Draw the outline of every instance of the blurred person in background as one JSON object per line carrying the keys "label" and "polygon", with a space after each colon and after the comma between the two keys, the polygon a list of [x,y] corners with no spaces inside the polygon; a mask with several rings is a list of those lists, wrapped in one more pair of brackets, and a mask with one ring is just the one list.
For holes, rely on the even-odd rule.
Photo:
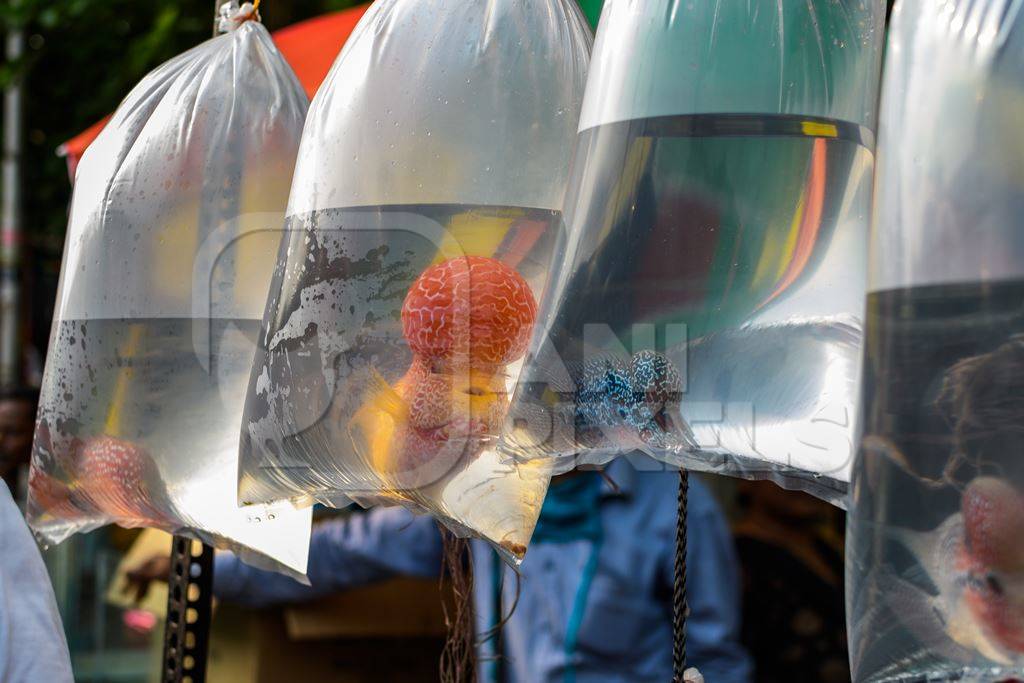
{"label": "blurred person in background", "polygon": [[847,683],[851,680],[847,645],[844,598],[844,567],[843,563],[845,513],[837,507],[802,492],[784,490],[771,481],[737,481],[737,517],[732,529],[742,569],[743,601],[743,631],[741,639],[748,649],[754,662],[754,679],[760,681],[785,681],[789,683]]}
{"label": "blurred person in background", "polygon": [[9,490],[17,497],[23,487],[31,454],[38,389],[30,388],[0,390],[0,478],[6,483]]}
{"label": "blurred person in background", "polygon": [[[580,682],[672,681],[672,600],[678,479],[672,471],[643,472],[633,468],[629,458],[620,458],[607,467],[607,478],[597,471],[578,471],[553,479],[518,580],[485,541],[470,542],[473,564],[473,604],[477,634],[486,634],[477,645],[479,680],[529,683],[574,678]],[[219,599],[255,608],[310,600],[399,575],[436,578],[442,567],[442,539],[433,519],[398,508],[376,508],[318,525],[312,535],[308,572],[310,587],[289,578],[245,565],[230,553],[218,553],[214,571],[214,593]],[[738,566],[727,525],[709,491],[692,477],[689,498],[687,570],[690,614],[687,623],[687,660],[711,683],[743,683],[750,680],[751,663],[739,641],[740,609]],[[133,588],[143,597],[151,580],[167,578],[168,558],[154,557],[128,573]],[[503,621],[502,630],[486,638]]]}

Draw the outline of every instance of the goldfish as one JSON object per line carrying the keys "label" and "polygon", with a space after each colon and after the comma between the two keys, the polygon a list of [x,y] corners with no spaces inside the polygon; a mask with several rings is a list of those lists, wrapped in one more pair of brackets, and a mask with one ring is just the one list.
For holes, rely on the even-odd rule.
{"label": "goldfish", "polygon": [[453,258],[425,269],[409,288],[401,312],[403,335],[414,357],[406,373],[392,385],[371,367],[369,396],[348,424],[354,444],[364,444],[363,454],[373,471],[398,490],[424,486],[444,476],[460,459],[480,452],[498,431],[509,403],[506,390],[507,366],[524,356],[536,317],[537,306],[529,285],[515,270],[494,258],[472,256]]}

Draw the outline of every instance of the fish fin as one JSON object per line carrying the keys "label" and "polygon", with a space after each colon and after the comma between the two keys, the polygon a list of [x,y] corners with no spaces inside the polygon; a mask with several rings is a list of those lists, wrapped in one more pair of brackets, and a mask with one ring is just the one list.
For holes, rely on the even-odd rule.
{"label": "fish fin", "polygon": [[873,589],[868,611],[860,615],[862,629],[872,629],[875,633],[875,638],[887,637],[897,624],[911,633],[920,644],[923,651],[927,650],[964,664],[973,660],[972,650],[953,636],[958,627],[952,622],[960,616],[950,611],[950,601],[931,595],[898,575],[888,566],[875,568],[870,579]]}
{"label": "fish fin", "polygon": [[974,649],[985,657],[1000,664],[1008,666],[1014,662],[996,645],[985,636],[964,602],[960,601],[950,617],[948,631],[949,635],[955,642],[964,647]]}
{"label": "fish fin", "polygon": [[408,424],[408,406],[402,397],[375,368],[371,366],[368,379],[367,398],[349,421],[347,428],[349,436],[356,451],[374,471],[377,475],[385,479],[394,453],[393,440],[399,425]]}
{"label": "fish fin", "polygon": [[[938,586],[939,590],[943,589],[942,583],[952,569],[951,565],[962,542],[964,532],[962,515],[958,513],[951,516],[933,530],[924,532],[896,528],[880,525],[884,535],[896,542],[912,554],[918,563],[917,569],[932,583]],[[922,577],[915,571],[911,570],[904,573],[904,577],[913,581]]]}
{"label": "fish fin", "polygon": [[396,423],[405,424],[409,418],[409,409],[405,400],[387,381],[375,368],[371,366],[369,381],[371,398],[367,405],[371,405],[374,409],[385,412],[393,418]]}
{"label": "fish fin", "polygon": [[914,478],[923,485],[931,489],[939,489],[948,486],[950,482],[942,478],[937,479],[918,472],[902,450],[890,439],[877,435],[869,435],[862,438],[861,451],[883,458],[894,465],[906,474]]}
{"label": "fish fin", "polygon": [[976,652],[991,660],[1006,666],[1012,663],[1004,651],[986,637],[967,607],[957,589],[947,585],[939,596],[933,596],[899,576],[888,566],[876,572],[874,581],[878,592],[899,622],[916,636],[924,650],[930,650],[944,657],[963,663],[969,663],[975,659]]}

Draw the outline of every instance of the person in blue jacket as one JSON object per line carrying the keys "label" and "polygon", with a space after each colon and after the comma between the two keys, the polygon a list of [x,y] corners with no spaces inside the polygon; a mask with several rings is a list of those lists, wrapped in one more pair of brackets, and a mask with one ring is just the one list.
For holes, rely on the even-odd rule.
{"label": "person in blue jacket", "polygon": [[[474,607],[478,633],[486,633],[517,603],[499,635],[478,644],[479,680],[524,683],[565,681],[608,682],[672,681],[671,608],[678,478],[674,472],[644,472],[633,468],[629,458],[620,458],[607,467],[606,478],[591,470],[553,479],[523,565],[517,602],[515,574],[484,541],[473,541]],[[396,508],[377,508],[318,525],[312,535],[308,569],[309,587],[287,577],[245,565],[229,552],[216,555],[213,592],[219,599],[255,607],[308,600],[397,575],[437,577],[442,564],[442,541],[434,520]],[[699,481],[690,479],[687,564],[690,615],[687,624],[687,658],[710,683],[743,683],[750,680],[752,664],[738,640],[740,621],[738,568],[729,530],[711,495]]]}

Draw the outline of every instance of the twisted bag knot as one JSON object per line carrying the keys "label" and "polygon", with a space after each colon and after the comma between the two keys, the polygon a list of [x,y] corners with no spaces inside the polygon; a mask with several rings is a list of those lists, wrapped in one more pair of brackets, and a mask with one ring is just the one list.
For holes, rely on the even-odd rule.
{"label": "twisted bag knot", "polygon": [[259,21],[260,18],[257,6],[250,2],[246,2],[240,5],[238,4],[237,0],[230,0],[219,7],[218,28],[218,33],[227,33],[236,30],[244,23],[251,20]]}

